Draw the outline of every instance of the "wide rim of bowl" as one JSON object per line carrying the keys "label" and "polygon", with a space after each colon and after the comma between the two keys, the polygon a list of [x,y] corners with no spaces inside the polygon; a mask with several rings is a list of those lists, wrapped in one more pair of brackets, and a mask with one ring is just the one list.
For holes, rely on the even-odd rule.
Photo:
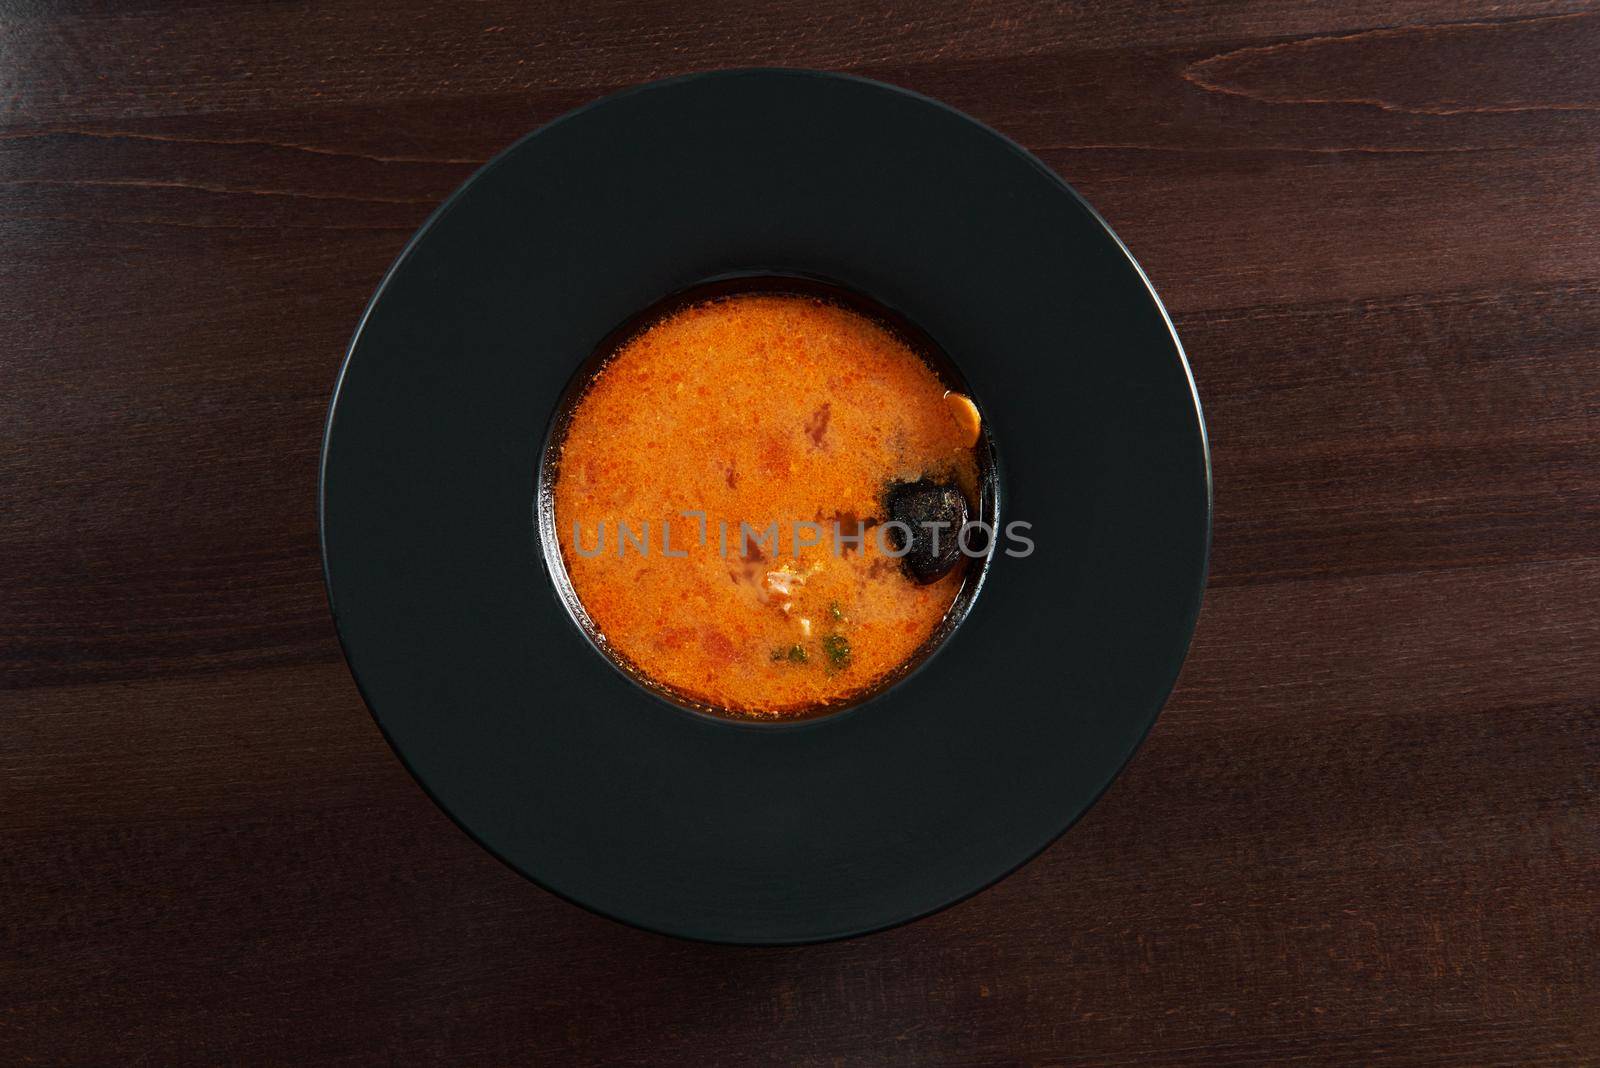
{"label": "wide rim of bowl", "polygon": [[[1197,628],[1207,582],[1214,527],[1214,478],[1208,433],[1195,377],[1174,323],[1141,264],[1101,214],[1063,178],[1014,139],[946,103],[910,89],[854,74],[783,67],[747,67],[689,73],[624,88],[587,102],[524,134],[481,166],[452,191],[411,236],[385,272],[363,310],[340,365],[324,422],[318,473],[318,524],[324,586],[343,658],[376,725],[399,760],[426,795],[472,840],[510,869],[559,898],[592,913],[637,928],[691,941],[756,946],[806,945],[857,937],[896,928],[952,907],[1001,882],[1039,856],[1086,815],[1125,768],[1153,728],[1174,687]],[[1201,555],[1185,616],[1178,667],[1126,756],[1112,766],[1084,804],[1051,835],[1004,870],[940,902],[879,923],[794,937],[732,938],[602,906],[541,877],[506,854],[458,814],[421,771],[379,713],[345,629],[335,589],[334,565],[328,535],[328,479],[337,417],[351,367],[377,309],[420,246],[461,203],[468,192],[537,138],[628,98],[686,84],[731,80],[755,76],[778,76],[841,81],[866,86],[933,107],[984,132],[1055,185],[1094,220],[1138,276],[1148,300],[1163,322],[1189,393],[1202,470],[1204,505]],[[705,716],[718,731],[765,730],[773,725]],[[840,717],[830,716],[784,724],[802,732]],[[872,705],[870,700],[839,714],[844,715]]]}

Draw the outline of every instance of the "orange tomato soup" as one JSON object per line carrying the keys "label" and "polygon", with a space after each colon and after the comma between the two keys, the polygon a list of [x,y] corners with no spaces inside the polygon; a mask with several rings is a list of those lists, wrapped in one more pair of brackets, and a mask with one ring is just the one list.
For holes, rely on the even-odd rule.
{"label": "orange tomato soup", "polygon": [[601,368],[571,411],[549,490],[563,560],[574,592],[603,646],[630,671],[692,703],[748,717],[779,717],[843,706],[891,678],[936,634],[961,589],[969,561],[926,585],[912,581],[882,535],[887,487],[931,476],[960,487],[966,501],[977,501],[976,410],[960,396],[971,424],[934,371],[898,337],[861,314],[809,296],[751,292],[707,301],[672,313],[624,343]]}

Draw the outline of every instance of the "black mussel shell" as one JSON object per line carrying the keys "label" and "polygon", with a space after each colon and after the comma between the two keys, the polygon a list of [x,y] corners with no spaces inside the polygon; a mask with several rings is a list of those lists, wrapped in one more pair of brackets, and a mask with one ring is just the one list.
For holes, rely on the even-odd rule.
{"label": "black mussel shell", "polygon": [[[915,481],[890,483],[885,493],[884,504],[887,520],[906,524],[910,531],[908,550],[906,529],[896,526],[887,527],[887,542],[893,553],[903,552],[901,567],[905,574],[918,584],[929,584],[949,573],[960,560],[958,537],[970,514],[969,503],[956,485],[924,477]],[[939,524],[935,528],[924,524]]]}

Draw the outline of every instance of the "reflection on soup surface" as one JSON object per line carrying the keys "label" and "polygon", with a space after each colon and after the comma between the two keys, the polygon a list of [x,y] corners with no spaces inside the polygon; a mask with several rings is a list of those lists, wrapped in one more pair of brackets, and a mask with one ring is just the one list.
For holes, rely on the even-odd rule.
{"label": "reflection on soup surface", "polygon": [[604,647],[633,673],[693,703],[745,716],[769,718],[841,707],[896,674],[939,630],[973,564],[950,549],[978,494],[978,413],[896,335],[863,315],[810,296],[749,292],[699,303],[670,314],[625,342],[602,366],[570,412],[549,491],[563,559],[574,592]]}

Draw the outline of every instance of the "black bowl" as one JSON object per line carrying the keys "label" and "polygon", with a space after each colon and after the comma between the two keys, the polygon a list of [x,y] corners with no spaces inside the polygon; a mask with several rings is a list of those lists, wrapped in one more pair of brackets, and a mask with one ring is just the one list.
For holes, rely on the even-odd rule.
{"label": "black bowl", "polygon": [[[475,175],[424,225],[382,282],[355,335],[330,411],[321,481],[322,537],[330,600],[350,668],[385,735],[431,797],[489,851],[546,888],[605,915],[673,935],[725,942],[790,944],[865,933],[924,915],[983,888],[1036,854],[1085,811],[1132,755],[1176,680],[1200,607],[1210,534],[1210,467],[1197,397],[1171,324],[1141,271],[1102,220],[1053,173],[1009,140],[939,103],[880,84],[812,71],[720,72],[647,85],[591,104],[523,139]],[[536,491],[545,444],[570,381],[605,339],[645,307],[710,279],[764,274],[825,279],[888,309],[932,338],[970,384],[990,428],[999,522],[1030,522],[1031,556],[994,555],[963,623],[916,671],[864,703],[834,715],[775,726],[711,717],[679,706],[629,680],[591,646],[558,594],[538,532]]]}

